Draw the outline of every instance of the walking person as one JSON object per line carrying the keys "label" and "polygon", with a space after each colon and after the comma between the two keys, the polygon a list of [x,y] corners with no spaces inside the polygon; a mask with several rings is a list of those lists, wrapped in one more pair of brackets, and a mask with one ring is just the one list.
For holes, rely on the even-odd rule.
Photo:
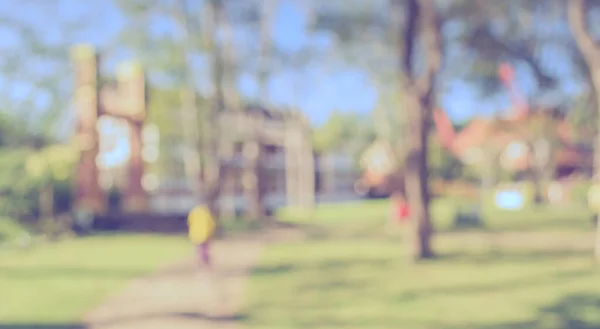
{"label": "walking person", "polygon": [[208,286],[208,290],[212,290],[212,296],[208,297],[211,301],[209,305],[215,308],[213,312],[220,312],[226,304],[227,300],[225,293],[223,284],[220,279],[214,265],[212,245],[212,240],[214,236],[216,227],[216,222],[209,209],[206,205],[198,205],[190,211],[187,219],[189,232],[188,235],[190,241],[195,247],[196,259],[199,269],[205,269],[204,274],[205,282]]}
{"label": "walking person", "polygon": [[216,224],[207,206],[203,205],[198,205],[192,209],[188,215],[187,222],[188,220],[188,236],[192,244],[194,244],[196,251],[196,255],[199,267],[203,267],[210,270],[212,268],[211,245],[211,239],[214,235]]}

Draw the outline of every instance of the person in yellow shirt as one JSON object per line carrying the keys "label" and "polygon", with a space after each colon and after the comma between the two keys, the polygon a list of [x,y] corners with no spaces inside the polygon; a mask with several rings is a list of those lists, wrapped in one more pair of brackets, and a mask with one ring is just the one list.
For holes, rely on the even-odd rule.
{"label": "person in yellow shirt", "polygon": [[198,205],[192,209],[188,215],[187,222],[188,220],[188,235],[191,243],[195,245],[198,256],[198,260],[201,267],[203,263],[207,267],[211,267],[210,241],[213,235],[214,235],[216,223],[209,209],[206,205]]}

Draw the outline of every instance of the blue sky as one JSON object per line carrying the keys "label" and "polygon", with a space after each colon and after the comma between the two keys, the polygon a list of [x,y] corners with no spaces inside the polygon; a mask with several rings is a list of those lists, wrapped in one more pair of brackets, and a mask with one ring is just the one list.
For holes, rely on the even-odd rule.
{"label": "blue sky", "polygon": [[[377,99],[377,93],[366,75],[359,71],[346,68],[342,69],[338,67],[326,68],[327,64],[310,68],[303,72],[294,72],[286,71],[276,74],[271,81],[270,91],[272,103],[300,107],[316,124],[323,122],[332,110],[366,113],[373,108]],[[101,48],[111,44],[122,30],[128,28],[127,21],[110,0],[58,0],[58,8],[47,5],[43,8],[17,0],[8,0],[3,3],[0,13],[18,16],[33,26],[49,40],[60,40],[62,32],[60,26],[52,23],[58,16],[62,19],[73,19],[77,17],[86,17],[86,28],[80,30],[70,37],[73,42],[90,42]],[[331,45],[331,39],[323,35],[309,36],[305,31],[306,19],[297,1],[282,0],[273,28],[274,39],[278,46],[286,50],[295,51],[308,44],[325,48]],[[481,104],[471,86],[458,82],[452,85],[442,98],[442,105],[456,121],[462,121],[476,113],[489,113],[508,106],[509,102],[505,96],[500,96]],[[254,76],[246,75],[240,78],[239,87],[245,95],[250,96],[257,90]],[[110,69],[117,61],[131,58],[134,54],[124,52],[117,52],[107,64]],[[0,31],[0,48],[7,43],[15,42],[14,37]],[[532,82],[522,78],[520,85],[526,90],[532,88]],[[157,30],[168,29],[165,21],[155,21]],[[15,95],[22,94],[23,86],[15,85],[11,94]],[[31,2],[44,3],[44,0]]]}

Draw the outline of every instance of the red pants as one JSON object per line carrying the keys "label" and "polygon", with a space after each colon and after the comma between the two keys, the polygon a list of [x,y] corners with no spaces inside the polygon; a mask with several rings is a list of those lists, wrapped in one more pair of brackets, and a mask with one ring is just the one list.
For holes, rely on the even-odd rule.
{"label": "red pants", "polygon": [[403,222],[406,221],[409,217],[409,209],[407,204],[403,203],[400,203],[396,205],[396,213],[397,219],[399,222]]}
{"label": "red pants", "polygon": [[211,263],[210,250],[210,244],[208,241],[203,243],[196,246],[196,249],[199,262],[203,263],[205,265],[210,265]]}

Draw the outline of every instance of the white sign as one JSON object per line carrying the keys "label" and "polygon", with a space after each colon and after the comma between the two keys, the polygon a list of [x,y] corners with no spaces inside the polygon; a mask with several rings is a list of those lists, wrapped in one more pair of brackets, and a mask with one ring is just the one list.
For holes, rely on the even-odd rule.
{"label": "white sign", "polygon": [[494,200],[497,207],[504,210],[519,210],[523,208],[525,204],[525,199],[523,193],[517,189],[508,189],[504,190],[496,191]]}

